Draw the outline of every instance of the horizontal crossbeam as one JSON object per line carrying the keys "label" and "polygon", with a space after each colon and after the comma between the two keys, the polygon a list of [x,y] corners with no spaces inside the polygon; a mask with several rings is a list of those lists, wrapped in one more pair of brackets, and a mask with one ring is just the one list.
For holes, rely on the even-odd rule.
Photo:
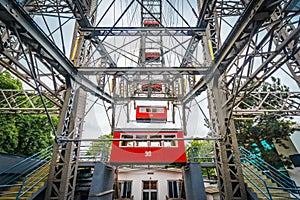
{"label": "horizontal crossbeam", "polygon": [[206,33],[204,28],[192,27],[150,27],[152,28],[144,27],[115,27],[112,29],[109,27],[91,27],[89,28],[80,28],[80,31],[88,33],[87,37],[102,36],[156,36],[193,36],[197,35],[198,36],[202,36]]}
{"label": "horizontal crossbeam", "polygon": [[77,70],[82,74],[85,75],[92,75],[103,74],[120,76],[125,75],[134,75],[138,73],[138,74],[143,75],[191,75],[204,75],[207,69],[206,68],[198,67],[180,67],[182,68],[176,67],[143,67],[145,68],[137,67],[127,67],[107,68],[87,67],[82,67]]}

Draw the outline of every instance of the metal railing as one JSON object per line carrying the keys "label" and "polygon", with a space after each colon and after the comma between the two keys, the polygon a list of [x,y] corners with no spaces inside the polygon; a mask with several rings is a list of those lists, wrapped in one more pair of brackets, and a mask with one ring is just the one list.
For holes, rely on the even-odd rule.
{"label": "metal railing", "polygon": [[110,157],[110,144],[105,145],[103,144],[95,145],[97,144],[89,143],[84,143],[86,144],[82,144],[80,148],[80,162],[108,162]]}
{"label": "metal railing", "polygon": [[34,187],[38,186],[40,182],[42,182],[48,176],[52,151],[52,145],[41,151],[25,159],[20,162],[13,165],[0,173],[1,181],[0,190],[1,188],[0,196],[15,196],[17,199],[23,196]]}
{"label": "metal railing", "polygon": [[50,161],[48,161],[40,166],[36,169],[24,177],[24,178],[16,199],[17,199],[25,195],[26,194],[35,187],[37,186],[38,188],[43,186],[45,185],[39,185],[39,183],[44,184],[48,176],[50,167]]}
{"label": "metal railing", "polygon": [[215,163],[215,160],[213,152],[213,146],[193,146],[186,149],[187,158],[188,162],[206,163]]}
{"label": "metal railing", "polygon": [[248,166],[243,163],[243,174],[244,176],[254,187],[258,191],[265,197],[269,200],[271,196],[268,186],[267,182],[252,169]]}
{"label": "metal railing", "polygon": [[[243,173],[246,179],[261,193],[268,199],[272,200],[272,196],[281,197],[288,199],[299,199],[298,195],[300,194],[300,189],[293,180],[284,173],[278,170],[269,164],[259,157],[242,147],[238,147],[241,154],[241,158],[243,169]],[[280,191],[288,192],[289,196],[285,195],[284,193],[280,193]],[[269,179],[269,182],[267,182],[263,175]]]}

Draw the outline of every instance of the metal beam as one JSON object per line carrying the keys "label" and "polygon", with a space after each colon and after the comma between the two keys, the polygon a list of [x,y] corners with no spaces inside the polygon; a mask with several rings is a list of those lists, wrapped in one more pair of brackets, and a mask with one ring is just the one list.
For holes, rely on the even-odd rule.
{"label": "metal beam", "polygon": [[[180,67],[188,66],[191,65],[193,56],[193,54],[201,38],[204,34],[201,35],[195,34],[190,41],[181,62]],[[201,9],[199,13],[198,19],[197,22],[196,27],[201,29],[205,29],[206,25],[206,20],[205,22],[204,17],[207,11],[207,7],[209,3],[209,0],[204,0],[199,2],[202,2]]]}
{"label": "metal beam", "polygon": [[[268,58],[267,56],[265,60],[260,66],[259,66],[243,84],[242,85],[241,83],[239,88],[235,88],[236,92],[229,95],[228,99],[226,103],[227,104],[233,101],[234,99],[234,104],[233,106],[237,104],[253,92],[253,90],[269,77],[278,69],[288,62],[290,60],[289,59],[288,55],[282,53],[286,47],[290,45],[291,42],[293,42],[293,38],[297,37],[299,35],[300,31],[300,26],[292,32],[291,32],[289,37],[286,37],[285,40],[284,39],[280,45],[279,43],[277,47],[276,45],[276,51],[271,53],[270,51]],[[299,53],[300,51],[300,47],[294,49],[294,53]],[[255,83],[252,82],[255,80]]]}
{"label": "metal beam", "polygon": [[[1,96],[0,103],[1,107],[0,108],[0,113],[7,113],[12,114],[10,113],[16,114],[14,113],[31,114],[46,114],[46,109],[42,106],[44,106],[40,100],[40,96],[39,95],[35,90],[16,90],[0,89],[0,98]],[[43,96],[46,97],[44,100],[47,106],[47,110],[52,114],[59,114],[60,109],[62,108],[62,105],[57,103],[54,99],[53,101],[53,96],[45,91],[42,91]]]}
{"label": "metal beam", "polygon": [[222,83],[224,83],[219,79],[222,77],[215,77],[208,85],[208,102],[211,121],[211,129],[213,137],[219,137],[223,139],[219,141],[214,142],[215,147],[216,169],[218,176],[218,184],[220,192],[220,199],[238,199],[243,200],[247,198],[241,165],[240,156],[239,156],[237,140],[234,127],[233,120],[228,118],[228,110],[222,106],[226,98],[226,94],[223,89]]}
{"label": "metal beam", "polygon": [[78,68],[78,70],[81,74],[86,75],[92,75],[103,74],[119,76],[128,75],[134,75],[138,73],[141,75],[165,75],[163,74],[170,75],[204,75],[206,71],[205,69],[196,67],[180,67],[182,68],[176,67],[149,67],[145,68],[139,67],[125,67],[109,68],[89,67],[80,67],[82,68]]}
{"label": "metal beam", "polygon": [[248,95],[247,95],[246,99],[251,99],[251,101],[240,101],[233,109],[233,114],[236,117],[241,116],[245,117],[250,116],[254,116],[264,114],[268,114],[270,113],[283,115],[288,116],[300,116],[300,92],[273,92],[267,91],[269,92],[252,92]]}
{"label": "metal beam", "polygon": [[200,93],[205,90],[207,82],[209,82],[216,74],[223,74],[235,58],[238,53],[244,49],[245,45],[249,40],[252,34],[258,30],[265,20],[269,18],[271,14],[280,2],[281,1],[261,0],[252,0],[247,6],[243,14],[236,23],[225,41],[221,47],[218,54],[215,60],[210,67],[210,69],[207,76],[198,81],[192,90],[187,94],[186,94],[182,100],[184,104],[191,100],[196,94],[196,93]]}
{"label": "metal beam", "polygon": [[174,102],[174,104],[178,103],[179,105],[179,99],[176,97],[165,97],[165,95],[159,96],[154,96],[149,97],[146,95],[142,96],[128,97],[115,97],[115,104],[117,104],[121,105],[129,102],[132,101],[136,100],[137,101],[169,101]]}
{"label": "metal beam", "polygon": [[5,23],[10,28],[13,24],[17,24],[20,28],[22,27],[27,34],[31,36],[34,41],[43,49],[43,53],[48,55],[56,64],[52,63],[51,67],[52,66],[60,72],[63,76],[69,76],[77,82],[86,90],[110,103],[114,102],[110,95],[101,90],[98,86],[82,75],[81,75],[75,67],[69,60],[53,43],[42,31],[38,26],[19,4],[14,1],[2,0],[0,3],[0,20]]}
{"label": "metal beam", "polygon": [[80,28],[80,31],[87,33],[86,37],[105,36],[195,36],[193,35],[201,36],[205,34],[205,30],[204,28],[196,27],[154,27],[150,28],[146,27],[115,27],[112,29],[109,27],[92,27],[90,28]]}

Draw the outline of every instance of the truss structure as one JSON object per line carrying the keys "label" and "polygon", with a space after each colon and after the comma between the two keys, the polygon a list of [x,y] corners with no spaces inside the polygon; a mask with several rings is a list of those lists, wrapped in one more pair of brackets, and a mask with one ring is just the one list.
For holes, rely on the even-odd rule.
{"label": "truss structure", "polygon": [[[116,109],[121,106],[128,108],[130,103],[138,101],[162,101],[170,103],[174,109],[180,107],[181,120],[185,129],[187,119],[188,103],[205,93],[208,100],[211,130],[214,136],[223,139],[215,143],[215,150],[221,199],[245,199],[245,190],[238,155],[237,144],[233,122],[234,118],[247,118],[262,114],[299,115],[300,57],[300,19],[300,0],[179,0],[175,1],[165,0],[111,0],[107,1],[97,0],[0,0],[0,69],[9,71],[21,80],[30,90],[18,91],[0,90],[0,113],[18,113],[61,114],[55,142],[47,193],[47,199],[73,199],[80,146],[76,139],[82,136],[82,122],[85,116],[86,92],[101,99],[112,108],[111,124],[115,125]],[[270,77],[283,74],[296,86],[289,91],[277,92],[261,92],[256,89]],[[162,91],[156,92],[149,87],[153,83],[162,84]],[[146,53],[160,53],[152,60],[146,57]],[[148,84],[148,92],[141,89],[142,84]],[[282,106],[270,105],[270,99]],[[41,96],[48,104],[40,104]],[[66,139],[72,142],[65,143]],[[253,101],[247,101],[250,97]]]}
{"label": "truss structure", "polygon": [[62,104],[55,104],[58,102],[54,101],[51,101],[53,96],[46,93],[42,93],[42,96],[47,98],[44,98],[44,102],[47,106],[45,109],[43,102],[41,101],[39,93],[35,90],[17,90],[1,89],[0,92],[1,99],[0,104],[1,105],[0,112],[4,114],[13,114],[20,113],[25,114],[23,113],[30,114],[45,114],[47,110],[50,113],[54,115],[59,115],[59,113],[62,107]]}

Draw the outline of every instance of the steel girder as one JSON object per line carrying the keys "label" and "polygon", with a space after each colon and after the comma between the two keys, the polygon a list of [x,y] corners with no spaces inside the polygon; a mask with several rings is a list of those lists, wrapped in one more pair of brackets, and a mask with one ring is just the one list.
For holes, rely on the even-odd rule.
{"label": "steel girder", "polygon": [[74,125],[75,120],[73,108],[75,99],[75,95],[76,89],[72,88],[71,83],[69,83],[66,90],[65,99],[63,107],[59,121],[57,133],[56,140],[53,147],[53,152],[48,180],[48,185],[46,193],[46,199],[71,199],[74,188],[73,179],[75,174],[76,168],[77,156],[74,157],[74,151],[76,153],[77,145],[73,143],[59,143],[59,137],[73,138],[72,139],[76,138],[76,131],[72,129]]}
{"label": "steel girder", "polygon": [[[51,166],[48,178],[48,185],[45,198],[48,199],[59,199],[70,200],[74,199],[74,196],[76,184],[77,170],[80,154],[80,147],[81,143],[80,140],[82,136],[83,128],[83,121],[85,112],[86,98],[87,94],[85,90],[79,89],[76,92],[76,87],[70,86],[67,90],[65,101],[61,114],[59,123],[58,128],[56,139],[53,146],[53,153],[51,162]],[[63,142],[70,140],[74,142]],[[80,141],[74,141],[75,139]]]}
{"label": "steel girder", "polygon": [[237,141],[233,120],[228,118],[228,112],[226,106],[225,109],[222,105],[226,99],[226,95],[224,92],[224,86],[222,83],[222,78],[215,76],[212,81],[208,83],[208,90],[207,90],[209,110],[211,122],[211,129],[213,137],[219,137],[223,140],[214,142],[214,149],[216,161],[216,169],[218,177],[218,183],[220,194],[220,198],[225,200],[236,199],[241,199],[239,200],[247,199],[246,191],[244,182],[244,178],[242,173],[241,162],[238,150],[238,146]]}
{"label": "steel girder", "polygon": [[[23,58],[26,56],[26,53],[18,50],[16,51],[12,49],[12,51],[10,50],[4,51],[0,53],[4,56],[0,58],[0,65],[2,66],[13,74],[25,83],[32,88],[36,88],[34,81],[36,81],[43,92],[44,93],[49,93],[45,97],[57,105],[62,105],[62,92],[64,89],[64,81],[60,74],[54,71],[49,68],[47,73],[40,72],[37,67],[36,63],[32,63],[32,67],[38,71],[36,74],[36,79],[33,78],[32,72],[28,67],[18,60],[18,57]],[[52,80],[53,85],[49,85],[45,82],[48,79]],[[50,65],[45,65],[48,66]]]}
{"label": "steel girder", "polygon": [[[271,113],[274,114],[286,116],[299,116],[300,112],[300,92],[273,92],[269,91],[267,92],[251,92],[247,98],[237,104],[233,109],[233,115],[235,115],[235,118],[254,117],[258,115],[266,115]],[[251,99],[251,101],[247,101],[247,99]]]}
{"label": "steel girder", "polygon": [[[254,33],[256,33],[262,25],[264,21],[268,20],[271,14],[279,3],[277,2],[265,1],[251,1],[246,5],[242,15],[241,15],[222,45],[219,43],[221,34],[217,23],[216,27],[208,26],[208,37],[206,41],[204,41],[206,53],[206,58],[207,64],[211,66],[208,76],[199,81],[194,89],[189,94],[184,97],[183,102],[187,102],[197,91],[202,90],[207,86],[208,88],[208,99],[210,115],[211,119],[212,135],[221,137],[224,140],[215,142],[215,149],[216,165],[219,181],[218,181],[221,199],[246,199],[246,192],[241,167],[241,163],[237,146],[237,141],[234,124],[232,117],[232,108],[226,104],[228,98],[227,93],[228,87],[224,73],[230,66],[232,62],[240,52],[242,52],[245,46],[252,37]],[[214,19],[216,23],[217,14],[214,9],[213,4],[210,19]]]}
{"label": "steel girder", "polygon": [[45,98],[45,103],[48,107],[45,109],[40,99],[39,92],[38,94],[36,90],[15,90],[1,89],[0,92],[0,113],[7,114],[14,114],[18,113],[23,114],[46,114],[46,110],[50,113],[51,114],[58,115],[62,107],[61,103],[57,105],[55,101],[50,101],[53,97],[52,95],[46,92],[42,92],[43,97],[48,97],[48,99]]}
{"label": "steel girder", "polygon": [[90,28],[80,28],[81,32],[86,32],[88,35],[85,37],[106,36],[149,36],[153,37],[160,36],[171,36],[169,35],[178,36],[192,36],[196,35],[199,37],[203,36],[205,34],[205,30],[204,28],[194,27],[155,27],[151,28],[143,27],[115,27],[112,29],[108,27],[92,27]]}
{"label": "steel girder", "polygon": [[[51,167],[48,179],[48,185],[46,193],[46,199],[74,199],[78,163],[80,155],[80,150],[81,142],[70,142],[66,143],[61,140],[67,140],[81,139],[83,131],[83,122],[86,112],[86,108],[87,92],[79,88],[73,97],[72,93],[65,97],[69,103],[64,104],[63,110],[67,110],[67,113],[62,112],[60,122],[61,122],[65,119],[64,123],[60,123],[58,127],[59,131],[55,141]],[[75,26],[73,34],[72,47],[70,58],[77,67],[84,65],[87,61],[86,58],[90,56],[91,51],[91,43],[85,39],[83,35],[79,31],[79,26],[89,26],[89,19],[94,20],[94,14],[92,14],[96,3],[97,5],[97,0],[90,1],[86,1],[84,5],[80,5],[83,2],[73,1],[75,6],[72,7],[73,4],[69,4],[73,11],[78,8],[80,15],[84,14],[83,9],[87,12],[89,18],[79,18]],[[69,90],[73,91],[76,87],[69,83]]]}
{"label": "steel girder", "polygon": [[[34,52],[42,58],[42,62],[46,62],[60,73],[64,76],[69,76],[76,81],[79,82],[84,89],[101,98],[109,102],[113,102],[113,99],[96,85],[82,75],[78,73],[78,71],[75,67],[69,60],[53,43],[38,27],[35,23],[25,11],[21,8],[19,4],[13,1],[9,1],[3,0],[1,3],[1,21],[6,24],[7,28],[11,30],[14,34],[18,34],[27,39],[22,41],[27,45],[31,46],[30,51]],[[16,33],[17,30],[20,33]]]}
{"label": "steel girder", "polygon": [[64,14],[68,14],[72,13],[67,3],[67,1],[46,0],[45,0],[19,0],[15,1],[18,2],[22,7],[26,8],[26,12],[27,11],[32,15],[40,15],[45,14],[55,16],[55,14],[59,13]]}
{"label": "steel girder", "polygon": [[[292,76],[295,80],[300,88],[300,53],[299,49],[300,43],[299,28],[300,24],[299,19],[297,22],[297,18],[299,18],[299,11],[297,14],[297,8],[293,13],[292,11],[288,12],[291,3],[288,2],[290,1],[283,1],[280,6],[279,5],[273,14],[272,13],[271,20],[274,22],[280,20],[280,24],[279,24],[277,29],[274,32],[273,42],[278,46],[278,45],[282,44],[282,40],[286,41],[285,40],[289,39],[291,34],[295,32],[298,27],[298,37],[296,34],[295,36],[288,44],[283,51],[284,54],[289,58],[286,64],[288,67]],[[270,29],[272,28],[267,28]]]}
{"label": "steel girder", "polygon": [[[180,65],[180,67],[186,67],[192,65],[193,65],[192,56],[200,40],[204,34],[194,34],[189,43],[185,52],[185,54]],[[206,21],[204,18],[208,8],[209,1],[207,0],[203,0],[202,2],[201,0],[201,5],[199,5],[200,10],[196,27],[200,29],[204,29],[205,30],[206,25]]]}
{"label": "steel girder", "polygon": [[[285,5],[286,1],[284,5],[279,5],[272,15],[270,20],[265,22],[264,26],[261,29],[258,34],[253,34],[252,39],[247,43],[247,47],[244,51],[239,53],[234,60],[231,65],[227,70],[226,74],[227,76],[226,83],[229,89],[228,92],[228,104],[231,108],[242,101],[250,94],[264,81],[279,69],[284,70],[284,66],[287,65],[294,80],[299,84],[298,76],[296,75],[300,65],[299,64],[297,58],[299,56],[300,44],[297,38],[299,38],[300,28],[293,26],[291,17],[278,16],[276,10]],[[275,21],[274,14],[278,17]],[[258,58],[260,58],[261,62],[258,62]]]}
{"label": "steel girder", "polygon": [[[271,15],[269,19],[265,21],[261,28],[256,33],[252,33],[251,37],[246,44],[244,49],[238,53],[234,59],[226,69],[226,78],[225,82],[228,87],[227,92],[229,99],[223,106],[229,106],[231,109],[238,104],[240,104],[247,95],[251,95],[252,91],[275,72],[279,69],[283,69],[284,66],[287,65],[291,75],[290,76],[294,78],[297,84],[299,84],[299,77],[298,73],[299,69],[299,21],[297,17],[299,17],[299,13],[290,11],[287,10],[287,5],[289,5],[289,1],[281,1]],[[214,50],[214,55],[217,55],[219,50]],[[216,14],[220,15],[219,10]],[[259,58],[261,61],[257,62]],[[225,16],[228,16],[224,13]]]}
{"label": "steel girder", "polygon": [[[232,29],[230,33],[222,45],[214,56],[214,62],[210,66],[207,77],[202,77],[200,81],[198,81],[192,90],[182,99],[183,103],[187,103],[189,101],[194,97],[197,92],[202,91],[206,88],[206,83],[210,81],[213,76],[217,73],[223,74],[230,66],[232,62],[236,57],[245,47],[245,46],[251,38],[254,33],[256,33],[263,23],[264,22],[269,19],[272,13],[280,2],[279,1],[275,2],[259,1],[250,1],[242,16],[241,15],[239,19]],[[209,18],[214,18],[214,15]]]}
{"label": "steel girder", "polygon": [[133,67],[128,67],[108,68],[87,67],[82,67],[77,70],[82,74],[87,75],[105,74],[110,75],[112,75],[117,77],[126,76],[133,76],[137,74],[146,75],[171,75],[175,76],[180,75],[205,75],[206,71],[202,68],[192,67],[186,67],[182,68],[176,67],[149,67],[145,68]]}

